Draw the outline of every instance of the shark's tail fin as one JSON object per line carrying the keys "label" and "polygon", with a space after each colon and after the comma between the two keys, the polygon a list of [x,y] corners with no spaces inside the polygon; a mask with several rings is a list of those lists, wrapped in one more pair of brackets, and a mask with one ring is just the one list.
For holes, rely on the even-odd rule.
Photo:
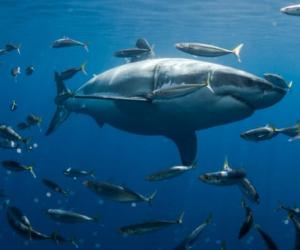
{"label": "shark's tail fin", "polygon": [[59,73],[55,72],[55,79],[57,90],[57,95],[55,99],[55,104],[56,102],[57,107],[56,111],[54,115],[46,132],[46,135],[49,135],[56,130],[58,126],[64,122],[68,117],[70,115],[70,111],[66,108],[64,104],[67,99],[73,96],[71,92],[65,85],[62,78],[60,77]]}

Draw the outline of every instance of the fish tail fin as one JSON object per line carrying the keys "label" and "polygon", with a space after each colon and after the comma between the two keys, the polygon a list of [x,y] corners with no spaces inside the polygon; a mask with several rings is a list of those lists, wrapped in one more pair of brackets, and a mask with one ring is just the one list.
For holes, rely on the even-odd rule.
{"label": "fish tail fin", "polygon": [[240,55],[241,49],[243,48],[244,44],[242,44],[244,43],[240,44],[235,48],[232,50],[232,52],[237,58],[238,62],[241,62]]}
{"label": "fish tail fin", "polygon": [[29,137],[27,138],[23,138],[22,141],[25,145],[28,145],[32,139],[33,138]]}
{"label": "fish tail fin", "polygon": [[212,221],[212,216],[213,218],[212,213],[209,213],[208,217],[205,219],[205,223],[208,224],[210,224]]}
{"label": "fish tail fin", "polygon": [[87,75],[86,67],[87,63],[88,62],[85,62],[81,64],[80,67],[81,72],[85,75]]}
{"label": "fish tail fin", "polygon": [[148,205],[152,205],[153,200],[155,197],[157,193],[157,190],[156,190],[148,197],[147,198],[147,202],[150,204]]}
{"label": "fish tail fin", "polygon": [[190,167],[193,169],[197,168],[197,161],[195,160],[191,165]]}
{"label": "fish tail fin", "polygon": [[96,178],[95,171],[96,170],[92,170],[90,171],[90,175],[92,178]]}
{"label": "fish tail fin", "polygon": [[79,248],[79,246],[77,242],[77,238],[74,236],[73,235],[70,239],[71,244],[76,248]]}
{"label": "fish tail fin", "polygon": [[20,56],[21,51],[20,53],[21,45],[22,44],[18,44],[16,47],[17,52]]}
{"label": "fish tail fin", "polygon": [[101,216],[100,215],[96,215],[92,217],[92,220],[97,223],[100,221]]}
{"label": "fish tail fin", "polygon": [[183,222],[183,220],[185,212],[184,211],[182,212],[181,213],[178,218],[177,220],[177,224],[182,224]]}
{"label": "fish tail fin", "polygon": [[30,165],[31,166],[27,166],[25,167],[26,169],[27,170],[31,173],[34,178],[36,178],[37,177],[34,171],[34,166]]}
{"label": "fish tail fin", "polygon": [[89,53],[88,44],[89,43],[84,43],[84,45],[83,46],[87,53],[88,51]]}
{"label": "fish tail fin", "polygon": [[59,233],[56,231],[55,231],[51,233],[50,238],[51,240],[55,241],[58,246],[59,242],[58,239]]}
{"label": "fish tail fin", "polygon": [[55,79],[57,91],[57,95],[55,99],[55,104],[56,102],[57,107],[56,111],[52,119],[46,132],[46,135],[49,135],[57,129],[59,125],[60,125],[69,117],[70,113],[70,111],[66,108],[64,104],[66,100],[73,96],[73,95],[70,90],[66,87],[59,73],[55,72]]}

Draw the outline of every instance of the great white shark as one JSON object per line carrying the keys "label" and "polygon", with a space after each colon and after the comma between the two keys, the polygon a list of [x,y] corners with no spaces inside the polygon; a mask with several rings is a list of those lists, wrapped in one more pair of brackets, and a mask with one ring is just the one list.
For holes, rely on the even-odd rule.
{"label": "great white shark", "polygon": [[195,161],[197,150],[197,144],[196,131],[241,120],[252,115],[255,110],[266,108],[275,104],[283,98],[288,89],[274,81],[272,82],[241,70],[217,64],[195,60],[178,58],[165,58],[161,59],[151,59],[122,65],[106,71],[92,78],[72,93],[65,85],[58,72],[54,74],[57,87],[57,96],[55,100],[57,109],[45,135],[50,134],[74,112],[88,115],[94,118],[100,126],[107,124],[122,130],[141,135],[162,135],[174,141],[178,147],[183,165],[190,165]]}

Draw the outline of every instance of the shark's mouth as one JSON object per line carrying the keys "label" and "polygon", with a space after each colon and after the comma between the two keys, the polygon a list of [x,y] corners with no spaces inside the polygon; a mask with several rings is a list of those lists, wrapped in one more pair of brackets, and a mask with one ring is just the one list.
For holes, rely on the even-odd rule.
{"label": "shark's mouth", "polygon": [[256,108],[250,103],[244,99],[233,94],[226,94],[228,95],[223,95],[225,98],[225,96],[233,98],[235,100],[243,105],[247,107],[251,110],[254,111]]}

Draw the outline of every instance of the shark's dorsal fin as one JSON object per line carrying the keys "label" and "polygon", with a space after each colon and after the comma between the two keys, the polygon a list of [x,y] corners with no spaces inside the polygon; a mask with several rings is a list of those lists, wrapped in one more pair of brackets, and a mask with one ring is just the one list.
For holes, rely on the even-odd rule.
{"label": "shark's dorsal fin", "polygon": [[187,131],[189,132],[184,132],[167,136],[172,140],[173,140],[177,147],[180,153],[182,163],[184,166],[188,166],[192,165],[195,161],[197,152],[197,139],[195,131]]}
{"label": "shark's dorsal fin", "polygon": [[228,171],[232,170],[232,169],[229,164],[228,159],[228,157],[226,156],[224,161],[223,168],[224,171]]}

